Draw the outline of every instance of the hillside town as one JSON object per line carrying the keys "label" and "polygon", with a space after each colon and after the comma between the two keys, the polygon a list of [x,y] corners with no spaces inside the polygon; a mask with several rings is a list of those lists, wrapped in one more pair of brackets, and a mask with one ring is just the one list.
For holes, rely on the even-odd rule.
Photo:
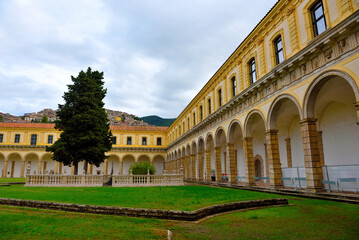
{"label": "hillside town", "polygon": [[[55,110],[46,108],[38,112],[26,113],[22,116],[15,116],[8,113],[4,113],[0,112],[0,121],[5,122],[20,122],[24,123],[31,122],[53,122],[57,119]],[[152,126],[142,120],[136,116],[125,112],[108,109],[106,109],[107,114],[111,125],[128,126]],[[43,121],[46,119],[43,117],[47,117],[46,121]]]}

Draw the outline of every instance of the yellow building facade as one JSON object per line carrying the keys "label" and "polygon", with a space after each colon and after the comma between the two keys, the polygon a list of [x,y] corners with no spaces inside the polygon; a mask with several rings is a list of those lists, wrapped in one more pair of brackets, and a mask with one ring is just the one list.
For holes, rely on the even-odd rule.
{"label": "yellow building facade", "polygon": [[[145,160],[155,162],[164,161],[164,166],[167,171],[172,172],[183,170],[185,179],[195,181],[224,182],[243,185],[257,185],[274,188],[285,186],[305,188],[312,191],[323,190],[323,181],[349,174],[347,169],[358,169],[359,161],[359,57],[359,0],[279,0],[231,55],[181,113],[169,128],[150,128],[146,130],[122,129],[113,130],[119,142],[109,154],[111,156],[102,168],[102,172],[109,172],[109,166],[117,172],[125,174],[130,162]],[[53,129],[31,127],[19,131],[27,142],[24,146],[14,144],[14,135],[17,130],[4,124],[0,128],[5,140],[0,145],[0,167],[5,175],[12,172],[10,165],[14,154],[25,163],[19,166],[21,174],[28,159],[35,158],[35,148],[30,147],[32,132],[38,133],[43,142]],[[44,159],[51,158],[42,149],[43,153],[37,155],[38,162],[37,171],[44,170]],[[127,135],[133,135],[134,146],[126,146]],[[149,146],[143,146],[140,142],[143,135],[148,136]],[[162,138],[161,146],[156,146],[158,136]],[[31,167],[32,172],[37,167]]]}

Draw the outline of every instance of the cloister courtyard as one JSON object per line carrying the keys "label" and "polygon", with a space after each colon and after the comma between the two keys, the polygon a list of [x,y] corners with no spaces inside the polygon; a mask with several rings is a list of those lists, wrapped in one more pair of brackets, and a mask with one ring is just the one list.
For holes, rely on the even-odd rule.
{"label": "cloister courtyard", "polygon": [[[356,239],[359,235],[359,229],[355,227],[359,225],[359,206],[355,204],[344,203],[261,192],[218,187],[193,185],[166,187],[125,187],[121,188],[107,187],[79,187],[73,188],[59,187],[25,187],[20,184],[5,187],[1,187],[0,198],[7,198],[90,205],[172,210],[191,211],[218,204],[242,201],[275,198],[288,198],[289,205],[235,211],[211,216],[194,222],[143,218],[80,213],[0,205],[0,239],[67,239],[71,238],[82,239],[168,239],[168,231],[172,234],[172,239]],[[21,181],[25,179],[1,179],[1,183],[15,181]]]}

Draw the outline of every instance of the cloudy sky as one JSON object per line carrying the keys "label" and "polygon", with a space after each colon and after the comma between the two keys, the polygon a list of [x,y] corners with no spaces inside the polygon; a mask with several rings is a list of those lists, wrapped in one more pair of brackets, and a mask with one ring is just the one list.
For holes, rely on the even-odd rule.
{"label": "cloudy sky", "polygon": [[157,115],[164,117],[177,117],[185,107],[274,4],[277,0],[101,0],[0,0],[0,111],[17,115],[49,108],[57,109],[57,103],[63,103],[62,96],[71,82],[71,75],[77,76],[79,71],[90,67],[94,70],[103,71],[107,90],[104,107],[134,114],[138,116]]}

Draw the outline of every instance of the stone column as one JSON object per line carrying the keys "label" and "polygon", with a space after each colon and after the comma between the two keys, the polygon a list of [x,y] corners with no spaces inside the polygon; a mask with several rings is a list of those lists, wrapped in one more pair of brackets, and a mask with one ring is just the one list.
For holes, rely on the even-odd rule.
{"label": "stone column", "polygon": [[317,119],[312,118],[303,119],[300,123],[301,123],[301,130],[302,136],[304,157],[306,172],[307,185],[307,189],[313,192],[320,191],[322,188],[322,183],[323,177],[321,165],[320,158],[318,143],[318,133],[316,123]]}
{"label": "stone column", "polygon": [[185,178],[185,171],[186,171],[185,167],[184,163],[185,165],[184,161],[185,163],[184,158],[185,157],[181,157],[180,160],[180,165],[181,163],[183,173],[181,174],[183,174],[183,178]]}
{"label": "stone column", "polygon": [[202,152],[198,154],[198,177],[199,181],[203,181],[203,176],[204,160],[204,156],[203,152]]}
{"label": "stone column", "polygon": [[8,160],[5,160],[4,164],[3,175],[4,178],[7,178],[7,174],[8,164]]}
{"label": "stone column", "polygon": [[42,160],[39,160],[38,165],[38,169],[37,174],[41,174],[40,173],[42,166]]}
{"label": "stone column", "polygon": [[285,140],[286,144],[287,158],[287,162],[288,168],[291,168],[292,166],[292,161],[291,146],[291,138],[286,138]]}
{"label": "stone column", "polygon": [[277,188],[282,186],[282,176],[280,158],[279,152],[278,137],[278,130],[270,130],[266,131],[266,139],[268,154],[269,171],[270,185],[273,188]]}
{"label": "stone column", "polygon": [[198,154],[192,154],[191,157],[191,178],[192,180],[196,180],[196,155]]}
{"label": "stone column", "polygon": [[[269,176],[269,169],[268,156],[268,152],[267,143],[264,144],[265,150],[265,161],[266,165],[265,163],[266,169],[265,169],[266,171],[266,176],[270,177]],[[269,180],[266,181],[269,182]]]}
{"label": "stone column", "polygon": [[58,174],[60,172],[58,171],[59,169],[58,163],[60,162],[55,161],[54,166],[54,174]]}
{"label": "stone column", "polygon": [[104,174],[107,175],[108,173],[108,160],[107,158],[104,162],[103,169]]}
{"label": "stone column", "polygon": [[216,182],[220,182],[222,179],[222,174],[221,157],[221,147],[215,147],[215,157],[216,173]]}
{"label": "stone column", "polygon": [[206,167],[206,179],[209,183],[211,180],[211,150],[207,150],[208,151],[205,151]]}
{"label": "stone column", "polygon": [[245,171],[246,179],[248,183],[248,185],[253,185],[254,181],[253,176],[254,178],[254,169],[253,150],[253,138],[251,137],[245,137],[243,140],[244,153]]}
{"label": "stone column", "polygon": [[226,151],[228,155],[227,158],[227,164],[229,167],[229,182],[233,184],[236,183],[237,164],[237,163],[235,155],[234,147],[234,143],[227,143],[227,147]]}
{"label": "stone column", "polygon": [[122,175],[123,175],[123,161],[119,161],[119,174]]}
{"label": "stone column", "polygon": [[74,175],[75,171],[75,166],[72,166],[71,169],[71,175]]}
{"label": "stone column", "polygon": [[319,154],[321,166],[323,167],[325,164],[324,154],[323,145],[322,133],[323,133],[322,131],[318,131],[318,144]]}
{"label": "stone column", "polygon": [[186,165],[187,171],[186,178],[189,179],[191,178],[190,167],[191,169],[190,162],[190,156],[187,156],[186,159]]}
{"label": "stone column", "polygon": [[20,178],[24,178],[25,166],[25,160],[21,160],[21,167],[20,174]]}

